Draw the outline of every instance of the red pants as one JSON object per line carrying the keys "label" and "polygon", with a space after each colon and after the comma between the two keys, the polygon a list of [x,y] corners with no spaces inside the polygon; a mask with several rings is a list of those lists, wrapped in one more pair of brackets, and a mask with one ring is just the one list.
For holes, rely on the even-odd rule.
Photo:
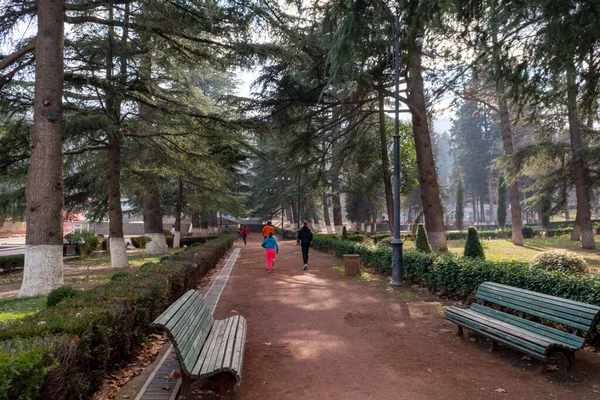
{"label": "red pants", "polygon": [[274,261],[276,252],[275,249],[266,249],[266,259],[268,270],[271,270],[272,266],[271,268],[272,261]]}

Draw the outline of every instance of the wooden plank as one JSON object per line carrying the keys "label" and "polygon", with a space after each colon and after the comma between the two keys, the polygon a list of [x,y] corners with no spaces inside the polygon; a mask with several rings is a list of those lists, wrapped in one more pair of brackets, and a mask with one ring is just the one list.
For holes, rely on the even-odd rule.
{"label": "wooden plank", "polygon": [[570,308],[562,307],[553,303],[546,303],[542,300],[529,297],[524,297],[518,294],[512,293],[505,291],[486,289],[482,289],[479,295],[496,296],[508,299],[511,299],[519,304],[524,303],[528,304],[532,308],[543,310],[547,310],[548,313],[561,317],[569,316],[569,319],[581,323],[590,324],[595,316],[595,314],[591,314],[586,312],[574,310]]}
{"label": "wooden plank", "polygon": [[[231,367],[233,354],[234,350],[234,347],[238,333],[239,323],[239,316],[232,326],[232,331],[228,339],[226,347],[226,351],[224,357],[223,365],[222,367],[223,371],[230,371]],[[237,317],[232,317],[235,318]]]}
{"label": "wooden plank", "polygon": [[493,282],[485,282],[479,286],[481,287],[495,287],[501,289],[507,289],[525,294],[534,294],[538,297],[545,298],[549,300],[553,300],[578,307],[583,307],[589,309],[591,313],[600,313],[600,306],[590,304],[576,301],[559,297],[532,291],[511,286],[501,284]]}
{"label": "wooden plank", "polygon": [[461,321],[457,319],[451,318],[450,316],[446,315],[447,318],[458,325],[467,327],[467,328],[492,339],[493,340],[506,345],[519,351],[523,353],[528,354],[538,359],[543,361],[547,361],[547,358],[545,354],[540,353],[533,351],[529,348],[522,346],[517,343],[515,343],[510,340],[500,336],[495,335],[492,333],[480,330],[477,326],[470,326],[465,324]]}
{"label": "wooden plank", "polygon": [[202,319],[198,325],[198,329],[195,333],[195,337],[193,341],[191,341],[191,345],[189,348],[185,348],[182,354],[185,363],[189,365],[191,370],[195,364],[205,343],[214,322],[211,314],[209,309],[207,307]]}
{"label": "wooden plank", "polygon": [[181,343],[180,351],[182,358],[186,358],[184,354],[187,348],[191,348],[191,344],[194,340],[194,334],[198,327],[198,326],[202,319],[204,313],[208,312],[205,302],[201,301],[187,321],[183,321],[183,328],[179,334],[179,339]]}
{"label": "wooden plank", "polygon": [[193,368],[191,372],[191,377],[196,378],[199,376],[203,366],[208,360],[208,358],[211,354],[214,348],[215,342],[215,337],[218,333],[223,322],[220,320],[216,320],[213,325],[209,335],[203,347],[200,355]]}
{"label": "wooden plank", "polygon": [[549,339],[554,340],[565,347],[577,350],[583,347],[585,341],[583,338],[535,322],[496,310],[475,303],[471,305],[471,310],[481,314],[487,315],[494,318],[502,320],[519,327],[526,329],[543,336],[547,336]]}
{"label": "wooden plank", "polygon": [[518,311],[522,311],[528,314],[553,321],[585,331],[589,331],[589,324],[580,323],[566,318],[562,318],[548,313],[543,310],[528,307],[514,300],[504,298],[497,296],[492,296],[485,294],[487,295],[480,295],[480,299],[488,301],[492,303],[511,308]]}
{"label": "wooden plank", "polygon": [[213,336],[212,343],[210,343],[211,350],[208,357],[204,363],[201,371],[200,372],[200,377],[209,377],[214,375],[214,372],[212,368],[215,363],[215,359],[218,355],[217,353],[224,335],[227,322],[224,319],[219,326],[219,330],[215,336]]}
{"label": "wooden plank", "polygon": [[241,378],[242,367],[243,363],[243,356],[245,348],[246,330],[247,330],[246,321],[244,317],[240,317],[238,332],[239,332],[238,337],[236,337],[234,354],[232,360],[232,371],[235,371],[236,379],[238,383]]}
{"label": "wooden plank", "polygon": [[448,308],[445,313],[453,314],[455,318],[459,319],[468,325],[475,326],[484,331],[488,331],[499,336],[504,337],[521,345],[532,349],[540,353],[545,353],[546,348],[554,343],[546,338],[498,320],[467,310],[452,308]]}
{"label": "wooden plank", "polygon": [[223,370],[224,357],[226,353],[229,336],[231,335],[232,329],[234,322],[237,317],[232,317],[224,320],[225,324],[226,324],[224,334],[221,340],[218,348],[216,349],[215,354],[216,354],[212,363],[209,367],[215,375]]}
{"label": "wooden plank", "polygon": [[175,313],[196,291],[192,289],[185,293],[162,313],[161,315],[154,320],[151,326],[157,326],[164,327],[171,318]]}
{"label": "wooden plank", "polygon": [[203,301],[201,296],[194,297],[194,299],[187,309],[186,308],[175,326],[170,329],[172,336],[178,341],[182,339],[181,334],[185,329],[188,325],[190,320]]}

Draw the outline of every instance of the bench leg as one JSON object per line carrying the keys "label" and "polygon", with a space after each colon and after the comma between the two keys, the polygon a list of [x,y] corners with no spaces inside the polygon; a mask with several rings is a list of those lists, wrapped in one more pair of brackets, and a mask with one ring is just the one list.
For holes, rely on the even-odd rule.
{"label": "bench leg", "polygon": [[218,381],[220,389],[220,399],[223,400],[230,400],[230,395],[233,390],[232,389],[233,378],[230,373],[221,373],[219,377],[218,376]]}
{"label": "bench leg", "polygon": [[187,394],[192,384],[195,380],[186,375],[182,376],[182,385],[180,395],[178,399],[181,400],[186,400],[187,398]]}
{"label": "bench leg", "polygon": [[497,351],[498,347],[498,345],[496,341],[492,340],[491,343],[491,345],[488,351],[490,352],[494,352]]}
{"label": "bench leg", "polygon": [[459,325],[458,328],[456,336],[460,337],[464,337],[463,327]]}

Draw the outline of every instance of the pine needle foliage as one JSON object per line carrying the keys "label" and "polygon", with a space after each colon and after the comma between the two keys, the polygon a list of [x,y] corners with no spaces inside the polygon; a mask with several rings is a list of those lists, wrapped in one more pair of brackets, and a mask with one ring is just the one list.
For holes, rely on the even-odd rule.
{"label": "pine needle foliage", "polygon": [[467,239],[465,244],[464,255],[465,257],[478,258],[485,259],[484,251],[480,241],[478,232],[475,227],[472,226],[468,228]]}
{"label": "pine needle foliage", "polygon": [[418,224],[417,232],[416,247],[417,251],[424,253],[430,253],[433,251],[431,246],[428,240],[428,237],[425,229],[424,224],[420,223],[421,224]]}

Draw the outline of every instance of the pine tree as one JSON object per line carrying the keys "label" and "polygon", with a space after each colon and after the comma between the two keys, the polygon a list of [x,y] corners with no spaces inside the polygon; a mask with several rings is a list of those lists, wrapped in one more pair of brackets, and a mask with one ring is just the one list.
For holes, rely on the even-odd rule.
{"label": "pine tree", "polygon": [[507,189],[504,178],[501,174],[498,179],[498,205],[497,216],[498,224],[501,230],[505,230],[506,219],[507,215],[506,211],[507,205]]}
{"label": "pine tree", "polygon": [[424,253],[430,253],[432,252],[432,248],[428,240],[427,234],[425,229],[424,224],[420,223],[418,225],[416,243],[416,247],[417,251]]}
{"label": "pine tree", "polygon": [[474,227],[469,227],[468,230],[467,239],[465,244],[464,255],[465,257],[480,258],[485,259],[484,251],[480,241],[477,229]]}
{"label": "pine tree", "polygon": [[459,174],[457,187],[456,200],[456,208],[455,212],[456,224],[457,228],[461,231],[463,230],[464,216],[464,204],[465,190],[463,178],[462,174]]}
{"label": "pine tree", "polygon": [[344,240],[348,240],[348,233],[345,225],[344,224],[342,231],[341,239]]}

